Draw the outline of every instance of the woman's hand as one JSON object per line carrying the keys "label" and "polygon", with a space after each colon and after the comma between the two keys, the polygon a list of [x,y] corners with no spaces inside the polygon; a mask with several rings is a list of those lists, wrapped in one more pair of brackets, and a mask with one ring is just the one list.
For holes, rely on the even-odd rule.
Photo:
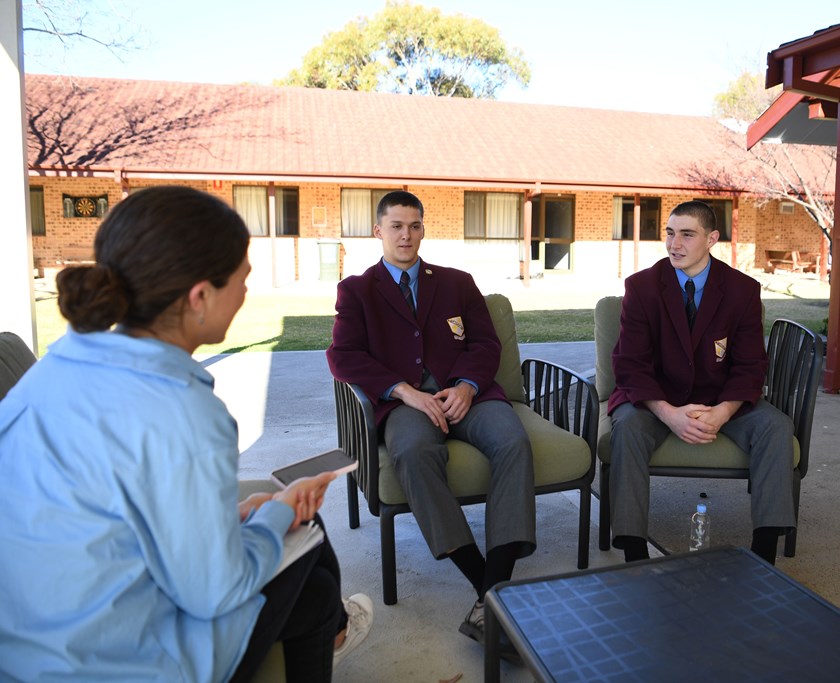
{"label": "woman's hand", "polygon": [[303,522],[311,520],[322,505],[326,491],[329,485],[337,476],[334,472],[324,472],[314,477],[305,477],[294,481],[284,489],[273,494],[273,499],[286,504],[294,510],[296,516],[289,528],[290,531],[295,529]]}
{"label": "woman's hand", "polygon": [[252,510],[258,509],[261,505],[269,500],[272,500],[274,494],[266,492],[252,494],[238,504],[240,519],[241,523],[246,519]]}

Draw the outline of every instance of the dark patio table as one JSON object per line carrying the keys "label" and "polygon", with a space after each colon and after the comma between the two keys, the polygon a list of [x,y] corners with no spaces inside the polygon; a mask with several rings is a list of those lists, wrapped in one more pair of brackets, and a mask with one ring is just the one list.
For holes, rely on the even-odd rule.
{"label": "dark patio table", "polygon": [[766,683],[798,681],[837,683],[840,679],[840,609],[743,548],[721,548],[547,577],[503,582],[487,593],[485,616],[485,682],[499,682],[499,627],[503,628],[537,681],[592,682]]}

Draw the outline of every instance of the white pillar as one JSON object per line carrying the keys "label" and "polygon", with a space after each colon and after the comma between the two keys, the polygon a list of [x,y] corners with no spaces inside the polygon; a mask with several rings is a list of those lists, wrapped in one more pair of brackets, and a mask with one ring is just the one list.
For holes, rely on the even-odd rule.
{"label": "white pillar", "polygon": [[0,204],[3,208],[0,223],[0,331],[12,331],[18,334],[33,351],[37,352],[37,340],[35,322],[32,245],[31,237],[28,174],[26,151],[23,65],[22,0],[0,0],[0,90],[3,94],[0,110],[0,166]]}

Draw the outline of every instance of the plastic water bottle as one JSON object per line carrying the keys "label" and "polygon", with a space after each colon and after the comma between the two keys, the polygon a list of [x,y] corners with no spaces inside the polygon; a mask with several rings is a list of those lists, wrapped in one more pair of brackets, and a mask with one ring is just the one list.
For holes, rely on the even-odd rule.
{"label": "plastic water bottle", "polygon": [[710,543],[710,521],[705,504],[698,504],[695,512],[691,518],[689,550],[694,551],[708,548]]}

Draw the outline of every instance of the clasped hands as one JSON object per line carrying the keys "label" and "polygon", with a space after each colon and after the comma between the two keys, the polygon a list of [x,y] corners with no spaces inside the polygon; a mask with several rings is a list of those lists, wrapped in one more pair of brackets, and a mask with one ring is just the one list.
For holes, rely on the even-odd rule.
{"label": "clasped hands", "polygon": [[323,503],[325,494],[329,484],[337,477],[334,472],[328,471],[313,477],[305,477],[296,480],[283,489],[274,493],[256,493],[249,496],[238,504],[240,520],[244,521],[253,509],[258,509],[261,505],[270,500],[281,502],[291,507],[295,514],[295,518],[289,527],[289,531],[296,529],[303,523],[312,519]]}
{"label": "clasped hands", "polygon": [[434,394],[430,394],[413,388],[408,383],[399,383],[392,391],[392,396],[401,400],[405,404],[426,414],[435,426],[441,429],[444,433],[448,435],[450,424],[456,424],[464,418],[469,410],[476,392],[474,387],[467,382],[462,382],[452,387],[446,388]]}
{"label": "clasped hands", "polygon": [[651,407],[652,411],[679,438],[689,444],[697,444],[710,443],[716,440],[719,430],[732,416],[740,406],[742,402],[732,401],[725,401],[713,406],[709,406],[701,404],[690,404],[682,406],[674,406],[667,404]]}

